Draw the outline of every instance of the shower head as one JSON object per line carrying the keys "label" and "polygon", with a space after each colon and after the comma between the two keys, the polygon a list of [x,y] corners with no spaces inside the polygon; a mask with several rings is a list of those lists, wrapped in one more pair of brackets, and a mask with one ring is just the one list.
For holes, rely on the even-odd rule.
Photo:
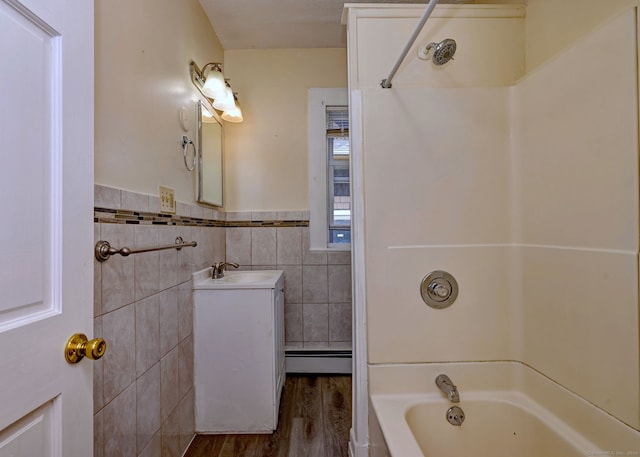
{"label": "shower head", "polygon": [[451,39],[445,39],[438,43],[433,42],[429,43],[424,47],[419,48],[418,53],[419,58],[423,60],[432,60],[435,65],[441,66],[452,60],[457,48],[455,40]]}

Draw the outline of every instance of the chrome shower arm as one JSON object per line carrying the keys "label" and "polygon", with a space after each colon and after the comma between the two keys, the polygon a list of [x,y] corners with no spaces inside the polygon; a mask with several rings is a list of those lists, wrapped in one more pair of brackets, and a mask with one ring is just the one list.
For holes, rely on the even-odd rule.
{"label": "chrome shower arm", "polygon": [[388,77],[380,82],[381,88],[392,88],[392,81],[399,67],[404,60],[410,49],[414,43],[422,29],[438,3],[438,0],[430,0],[417,26],[406,45],[397,61],[391,71]]}

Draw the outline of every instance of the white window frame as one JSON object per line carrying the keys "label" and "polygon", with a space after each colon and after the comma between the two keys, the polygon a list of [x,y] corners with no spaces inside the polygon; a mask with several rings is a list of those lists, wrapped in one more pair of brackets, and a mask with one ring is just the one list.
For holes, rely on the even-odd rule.
{"label": "white window frame", "polygon": [[346,251],[351,250],[351,244],[334,245],[328,246],[328,204],[327,191],[328,179],[327,175],[328,161],[326,133],[326,106],[347,106],[349,101],[347,88],[309,88],[308,93],[308,156],[309,172],[310,250],[333,250]]}

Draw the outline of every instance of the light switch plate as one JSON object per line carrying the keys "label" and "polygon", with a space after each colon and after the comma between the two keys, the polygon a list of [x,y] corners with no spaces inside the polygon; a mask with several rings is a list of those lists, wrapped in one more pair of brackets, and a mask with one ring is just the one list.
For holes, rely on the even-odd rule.
{"label": "light switch plate", "polygon": [[174,189],[165,186],[159,185],[160,205],[160,209],[162,213],[167,213],[176,214],[176,204],[174,196]]}

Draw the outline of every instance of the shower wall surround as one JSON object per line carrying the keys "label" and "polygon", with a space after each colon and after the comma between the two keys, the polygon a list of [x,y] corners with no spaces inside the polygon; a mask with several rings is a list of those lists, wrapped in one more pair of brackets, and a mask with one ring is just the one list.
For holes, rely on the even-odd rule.
{"label": "shower wall surround", "polygon": [[[638,318],[638,249],[639,219],[637,50],[636,9],[632,8],[588,35],[520,81],[513,92],[514,122],[513,149],[515,178],[512,188],[517,223],[512,237],[518,246],[522,281],[520,338],[522,347],[518,358],[633,427],[640,430],[640,364]],[[598,55],[598,65],[593,65],[593,55]]]}
{"label": "shower wall surround", "polygon": [[177,203],[177,217],[159,217],[159,198],[96,185],[95,208],[111,211],[96,211],[94,218],[95,240],[107,240],[115,247],[144,247],[173,243],[178,235],[185,240],[199,242],[197,247],[137,254],[126,257],[115,255],[104,263],[94,262],[94,293],[95,335],[104,337],[108,344],[107,354],[94,364],[94,457],[146,456],[181,456],[194,434],[193,354],[191,273],[210,265],[211,259],[225,257],[225,236],[218,212],[197,206]]}
{"label": "shower wall surround", "polygon": [[[364,211],[362,232],[354,234],[355,314],[366,312],[366,319],[355,322],[354,351],[370,364],[510,360],[523,362],[632,427],[640,429],[640,366],[638,318],[638,94],[636,8],[632,8],[524,76],[524,7],[444,6],[438,7],[414,46],[451,37],[459,43],[454,63],[439,68],[410,56],[401,67],[391,90],[378,87],[424,8],[401,6],[372,7],[352,6],[348,11],[351,105],[355,112],[353,132],[362,132],[354,152],[354,182],[362,188]],[[440,268],[454,275],[461,289],[456,303],[444,310],[433,310],[423,303],[417,289],[423,276]],[[356,409],[354,447],[367,442],[366,365],[355,367]],[[520,52],[497,51],[508,43],[519,43]]]}

